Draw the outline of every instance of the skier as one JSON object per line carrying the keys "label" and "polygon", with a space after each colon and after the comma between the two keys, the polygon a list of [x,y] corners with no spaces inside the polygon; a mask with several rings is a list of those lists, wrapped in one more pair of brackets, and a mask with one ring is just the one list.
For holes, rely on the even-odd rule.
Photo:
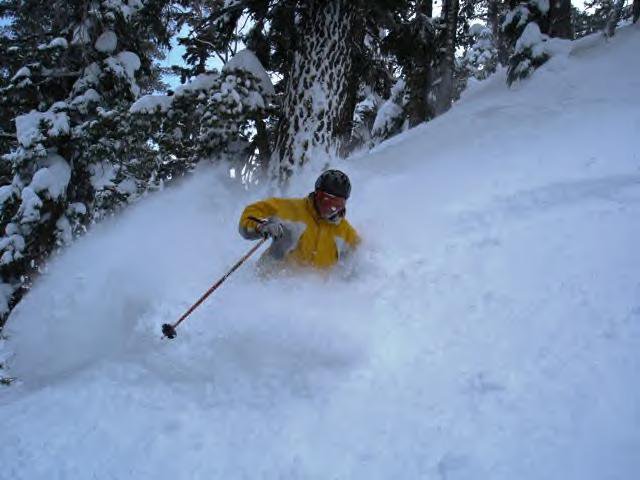
{"label": "skier", "polygon": [[349,197],[351,189],[350,181],[346,174],[338,170],[328,170],[320,175],[315,184],[315,190],[306,197],[300,198],[272,198],[254,203],[246,207],[241,216],[239,227],[240,234],[246,239],[253,240],[265,237],[272,237],[272,242],[261,258],[262,266],[309,266],[321,269],[330,268],[356,247],[360,240],[357,233],[345,218],[346,212],[346,202]]}

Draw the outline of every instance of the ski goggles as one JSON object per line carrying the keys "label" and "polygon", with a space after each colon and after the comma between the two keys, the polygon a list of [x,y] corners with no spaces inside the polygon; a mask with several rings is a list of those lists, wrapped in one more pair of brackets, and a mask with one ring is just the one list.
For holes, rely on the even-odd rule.
{"label": "ski goggles", "polygon": [[316,190],[315,194],[316,204],[320,215],[324,217],[331,217],[345,209],[346,205],[346,199],[338,196],[332,195],[321,190]]}

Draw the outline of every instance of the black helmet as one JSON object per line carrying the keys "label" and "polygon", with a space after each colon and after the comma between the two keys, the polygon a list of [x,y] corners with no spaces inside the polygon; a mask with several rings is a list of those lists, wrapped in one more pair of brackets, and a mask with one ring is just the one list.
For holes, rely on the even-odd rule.
{"label": "black helmet", "polygon": [[319,176],[315,184],[315,190],[320,190],[329,194],[341,197],[346,199],[350,197],[351,185],[348,176],[340,170],[327,170]]}

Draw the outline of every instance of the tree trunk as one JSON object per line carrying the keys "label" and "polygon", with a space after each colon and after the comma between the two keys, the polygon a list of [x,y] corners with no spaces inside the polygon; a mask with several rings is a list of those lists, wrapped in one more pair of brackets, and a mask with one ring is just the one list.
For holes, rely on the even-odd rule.
{"label": "tree trunk", "polygon": [[605,29],[604,33],[606,37],[612,37],[615,35],[615,31],[620,20],[625,1],[626,0],[617,0],[614,4],[610,13]]}
{"label": "tree trunk", "polygon": [[574,34],[571,21],[571,0],[551,0],[549,12],[549,21],[550,25],[549,30],[549,35],[552,37],[556,37],[570,40],[574,38]]}
{"label": "tree trunk", "polygon": [[278,134],[270,168],[272,177],[284,184],[294,171],[315,155],[332,155],[338,151],[340,130],[344,127],[344,118],[353,114],[348,109],[353,106],[347,93],[353,62],[351,43],[356,18],[354,9],[348,0],[308,0],[306,11],[300,21],[299,44],[294,56],[282,106],[282,117],[278,126]]}
{"label": "tree trunk", "polygon": [[437,103],[436,114],[441,114],[445,112],[450,108],[453,95],[453,83],[455,55],[456,34],[459,6],[458,0],[447,0],[445,6],[446,39],[445,44],[445,53],[441,69],[441,77],[438,92],[438,99]]}
{"label": "tree trunk", "polygon": [[431,81],[431,72],[428,64],[416,65],[413,71],[407,75],[407,87],[409,94],[409,101],[407,107],[407,111],[409,122],[411,128],[433,117],[428,104],[428,94]]}
{"label": "tree trunk", "polygon": [[353,151],[354,147],[352,141],[354,113],[358,100],[358,91],[367,68],[366,59],[364,52],[365,25],[360,17],[354,16],[348,40],[348,52],[351,64],[346,80],[347,84],[345,88],[345,98],[339,100],[343,102],[343,106],[334,131],[334,137],[337,142],[337,153],[343,158],[349,155]]}
{"label": "tree trunk", "polygon": [[[430,111],[428,99],[428,95],[432,80],[433,41],[423,48],[419,48],[412,62],[411,69],[406,74],[407,88],[409,95],[409,101],[407,107],[409,126],[413,127],[433,117],[433,112]],[[425,35],[428,27],[427,22],[431,21],[432,13],[432,0],[421,0],[416,6],[416,10],[417,16],[414,25],[417,30],[416,35]],[[420,46],[424,45],[421,41]]]}
{"label": "tree trunk", "polygon": [[268,131],[264,119],[261,118],[256,120],[255,125],[256,129],[255,144],[259,152],[258,158],[260,163],[260,170],[266,179],[268,172],[269,160],[272,153],[270,148]]}
{"label": "tree trunk", "polygon": [[633,21],[634,23],[637,22],[640,17],[640,0],[634,0],[633,7]]}
{"label": "tree trunk", "polygon": [[432,18],[433,14],[432,15],[433,7],[433,0],[418,0],[416,7],[416,12],[426,16],[426,17],[431,18]]}
{"label": "tree trunk", "polygon": [[501,23],[500,0],[488,0],[488,22],[492,32],[493,40],[497,50],[499,63],[504,66],[508,64],[509,54],[508,44],[502,31]]}

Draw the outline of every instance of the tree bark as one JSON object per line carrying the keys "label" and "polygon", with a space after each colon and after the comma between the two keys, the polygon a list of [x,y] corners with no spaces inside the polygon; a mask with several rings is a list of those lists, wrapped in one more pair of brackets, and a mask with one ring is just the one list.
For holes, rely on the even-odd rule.
{"label": "tree bark", "polygon": [[445,6],[446,41],[445,42],[445,54],[441,68],[441,77],[438,92],[438,99],[437,103],[436,114],[441,114],[445,112],[450,108],[453,94],[453,82],[455,55],[456,33],[459,8],[459,4],[458,0],[447,0]]}
{"label": "tree bark", "polygon": [[633,7],[633,23],[637,22],[640,17],[640,0],[634,0]]}
{"label": "tree bark", "polygon": [[348,52],[350,59],[351,66],[347,74],[344,103],[339,117],[337,120],[334,135],[337,142],[337,153],[343,158],[349,155],[353,150],[353,145],[351,142],[353,131],[353,124],[355,108],[358,102],[358,93],[362,80],[364,74],[367,68],[364,50],[365,25],[361,18],[355,15],[350,30],[351,32],[348,39]]}
{"label": "tree bark", "polygon": [[574,38],[574,34],[571,21],[571,0],[551,0],[549,12],[549,23],[550,25],[548,34],[552,37],[556,37],[570,40]]}
{"label": "tree bark", "polygon": [[353,107],[349,91],[349,81],[353,66],[352,46],[350,42],[356,23],[355,9],[351,6],[349,0],[308,0],[306,11],[300,21],[299,45],[293,59],[282,106],[282,117],[279,123],[276,144],[270,166],[271,176],[283,185],[294,171],[315,155],[325,156],[334,154],[339,150],[341,130],[344,126],[345,119],[353,114]]}
{"label": "tree bark", "polygon": [[432,18],[433,14],[433,0],[418,0],[416,7],[416,11],[421,14],[424,15],[429,18]]}
{"label": "tree bark", "polygon": [[[407,90],[409,95],[409,101],[407,107],[409,126],[413,127],[433,117],[433,113],[429,105],[428,96],[432,80],[433,42],[425,43],[424,41],[416,42],[416,47],[421,46],[415,52],[415,56],[412,60],[410,68],[406,73]],[[426,35],[427,22],[431,21],[433,0],[422,0],[417,3],[416,8],[416,18],[414,22],[415,34],[419,36]]]}
{"label": "tree bark", "polygon": [[256,146],[259,152],[258,158],[260,163],[260,169],[263,175],[267,176],[268,172],[269,160],[272,153],[270,148],[268,131],[264,119],[261,118],[256,120],[255,124],[256,128],[255,146]]}
{"label": "tree bark", "polygon": [[488,22],[492,32],[493,40],[498,52],[498,60],[500,64],[504,66],[508,64],[509,52],[508,44],[502,31],[501,24],[500,0],[488,0]]}
{"label": "tree bark", "polygon": [[605,29],[604,33],[606,37],[612,37],[615,35],[615,31],[620,20],[625,1],[626,0],[617,0],[614,4],[610,13]]}

